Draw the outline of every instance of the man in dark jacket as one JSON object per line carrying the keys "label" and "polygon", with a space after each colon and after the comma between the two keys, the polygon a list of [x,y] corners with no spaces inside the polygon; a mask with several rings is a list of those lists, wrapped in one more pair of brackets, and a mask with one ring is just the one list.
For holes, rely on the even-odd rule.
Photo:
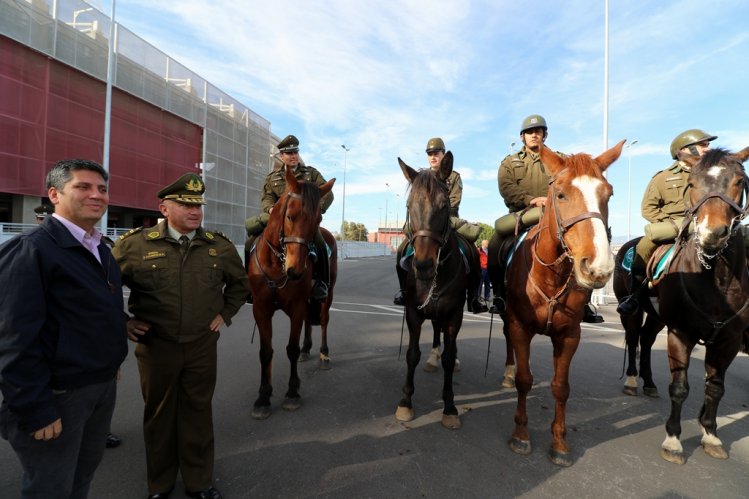
{"label": "man in dark jacket", "polygon": [[99,231],[94,227],[108,207],[107,174],[99,164],[85,160],[59,161],[47,175],[48,195],[56,211],[35,228],[0,246],[0,373],[0,386],[4,398],[0,411],[0,434],[10,442],[24,468],[21,497],[86,497],[95,471],[102,457],[115,403],[117,372],[127,353],[125,319],[119,269]]}

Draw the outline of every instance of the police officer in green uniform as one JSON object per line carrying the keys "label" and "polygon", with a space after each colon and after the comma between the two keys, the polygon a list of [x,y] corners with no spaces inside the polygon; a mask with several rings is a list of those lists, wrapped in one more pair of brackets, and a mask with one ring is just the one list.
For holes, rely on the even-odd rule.
{"label": "police officer in green uniform", "polygon": [[[702,157],[710,148],[710,142],[718,138],[699,129],[689,129],[676,136],[671,143],[670,152],[674,162],[671,166],[655,174],[646,188],[641,205],[642,216],[651,224],[668,221],[673,225],[674,238],[683,221],[686,206],[688,179],[691,167],[682,159],[688,156]],[[623,314],[633,314],[639,309],[639,291],[646,277],[646,265],[658,245],[649,235],[647,229],[637,245],[631,271],[631,294],[623,298],[616,310]]]}
{"label": "police officer in green uniform", "polygon": [[207,231],[201,227],[204,184],[199,176],[188,172],[159,192],[160,210],[165,219],[154,227],[133,229],[118,240],[112,252],[121,269],[123,283],[130,288],[128,334],[131,340],[139,342],[135,350],[145,405],[144,421],[149,499],[164,499],[170,494],[180,470],[188,497],[218,499],[222,494],[213,486],[214,442],[211,403],[216,381],[218,330],[225,324],[229,325],[246,298],[249,289],[248,278],[234,244],[220,233]]}
{"label": "police officer in green uniform", "polygon": [[[540,151],[548,135],[548,126],[544,117],[534,113],[523,120],[520,129],[520,136],[523,146],[518,152],[505,157],[498,168],[498,186],[501,197],[511,213],[517,213],[528,207],[545,207],[549,183],[549,175],[540,158]],[[504,278],[499,271],[498,252],[504,239],[496,232],[490,240],[488,265],[490,269],[490,275],[495,276],[492,286],[494,290],[494,299],[490,312],[495,313],[503,313],[505,308],[504,299]],[[585,308],[584,322],[603,322],[603,318],[594,312],[589,303]]]}
{"label": "police officer in green uniform", "polygon": [[[268,218],[275,204],[286,190],[285,169],[279,168],[270,173],[266,178],[261,201],[262,214],[256,217],[252,217],[246,220],[245,225],[249,240],[246,246],[251,248],[255,239],[264,229],[267,224]],[[285,166],[291,168],[296,179],[312,183],[320,186],[326,182],[320,172],[313,167],[301,163],[299,155],[299,141],[294,135],[289,135],[278,143],[278,147],[281,160]],[[316,262],[315,267],[316,280],[312,292],[313,298],[322,302],[327,298],[330,279],[329,270],[329,261],[326,244],[319,230],[315,233],[314,246]],[[332,191],[321,197],[321,211],[323,215],[331,205],[334,198]],[[248,300],[251,304],[251,296]]]}
{"label": "police officer in green uniform", "polygon": [[[448,190],[448,197],[450,201],[450,218],[451,226],[456,232],[464,237],[469,243],[473,243],[478,237],[480,228],[459,218],[459,208],[462,198],[463,183],[459,173],[453,169],[449,177],[445,180]],[[400,265],[400,260],[410,240],[404,240],[396,251],[396,270],[399,282],[399,289],[394,298],[393,303],[401,306],[405,305],[404,289],[406,284],[407,272]],[[430,168],[434,171],[438,171],[446,150],[443,139],[436,137],[428,140],[426,151]],[[475,292],[478,288],[478,284],[480,280],[480,268],[476,261],[477,271],[471,271],[471,281],[468,292],[468,310],[474,313],[482,313],[489,309],[478,298]]]}

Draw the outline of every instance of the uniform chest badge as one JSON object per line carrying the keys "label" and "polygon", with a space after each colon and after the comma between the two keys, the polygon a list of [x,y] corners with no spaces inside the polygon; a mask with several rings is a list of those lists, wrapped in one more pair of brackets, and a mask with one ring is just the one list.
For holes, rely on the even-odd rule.
{"label": "uniform chest badge", "polygon": [[217,252],[215,248],[209,248],[208,253],[210,256],[215,257],[217,254]]}
{"label": "uniform chest badge", "polygon": [[155,251],[151,251],[144,255],[143,256],[143,260],[145,261],[154,259],[158,258],[162,258],[166,257],[166,252]]}

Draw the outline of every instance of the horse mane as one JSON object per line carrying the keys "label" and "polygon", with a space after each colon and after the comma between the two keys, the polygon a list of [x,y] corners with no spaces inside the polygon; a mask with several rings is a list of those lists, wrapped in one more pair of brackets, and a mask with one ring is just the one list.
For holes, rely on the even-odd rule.
{"label": "horse mane", "polygon": [[693,171],[698,172],[716,165],[720,163],[727,156],[732,153],[726,149],[722,148],[716,148],[708,150],[705,154],[693,167]]}
{"label": "horse mane", "polygon": [[446,193],[446,184],[442,181],[429,169],[421,169],[413,180],[410,189],[417,188],[425,190],[427,196],[431,198],[439,192]]}
{"label": "horse mane", "polygon": [[596,178],[603,178],[602,170],[599,168],[591,168],[591,165],[596,165],[591,155],[586,153],[578,153],[566,157],[565,162],[565,168],[569,170],[570,174],[573,178],[585,175],[592,176]]}
{"label": "horse mane", "polygon": [[320,203],[321,198],[319,188],[316,184],[304,181],[299,181],[298,183],[300,194],[302,197],[302,210],[306,212],[313,212]]}

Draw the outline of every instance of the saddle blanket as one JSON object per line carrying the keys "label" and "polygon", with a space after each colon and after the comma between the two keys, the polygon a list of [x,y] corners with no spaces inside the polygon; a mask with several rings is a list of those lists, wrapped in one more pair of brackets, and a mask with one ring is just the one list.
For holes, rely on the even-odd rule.
{"label": "saddle blanket", "polygon": [[[652,280],[656,280],[660,278],[663,273],[667,268],[674,251],[674,246],[672,245],[663,255],[658,262],[655,268]],[[627,272],[631,272],[633,262],[635,253],[635,246],[629,248],[627,252],[626,252],[622,261],[622,266]]]}
{"label": "saddle blanket", "polygon": [[[408,244],[399,262],[399,266],[404,270],[408,272],[410,270],[410,266],[407,261],[407,260],[413,256],[414,252],[413,246],[410,244]],[[458,243],[459,249],[464,265],[466,274],[470,273],[470,268],[469,261],[467,255],[467,248],[464,247],[465,242],[458,237]]]}

